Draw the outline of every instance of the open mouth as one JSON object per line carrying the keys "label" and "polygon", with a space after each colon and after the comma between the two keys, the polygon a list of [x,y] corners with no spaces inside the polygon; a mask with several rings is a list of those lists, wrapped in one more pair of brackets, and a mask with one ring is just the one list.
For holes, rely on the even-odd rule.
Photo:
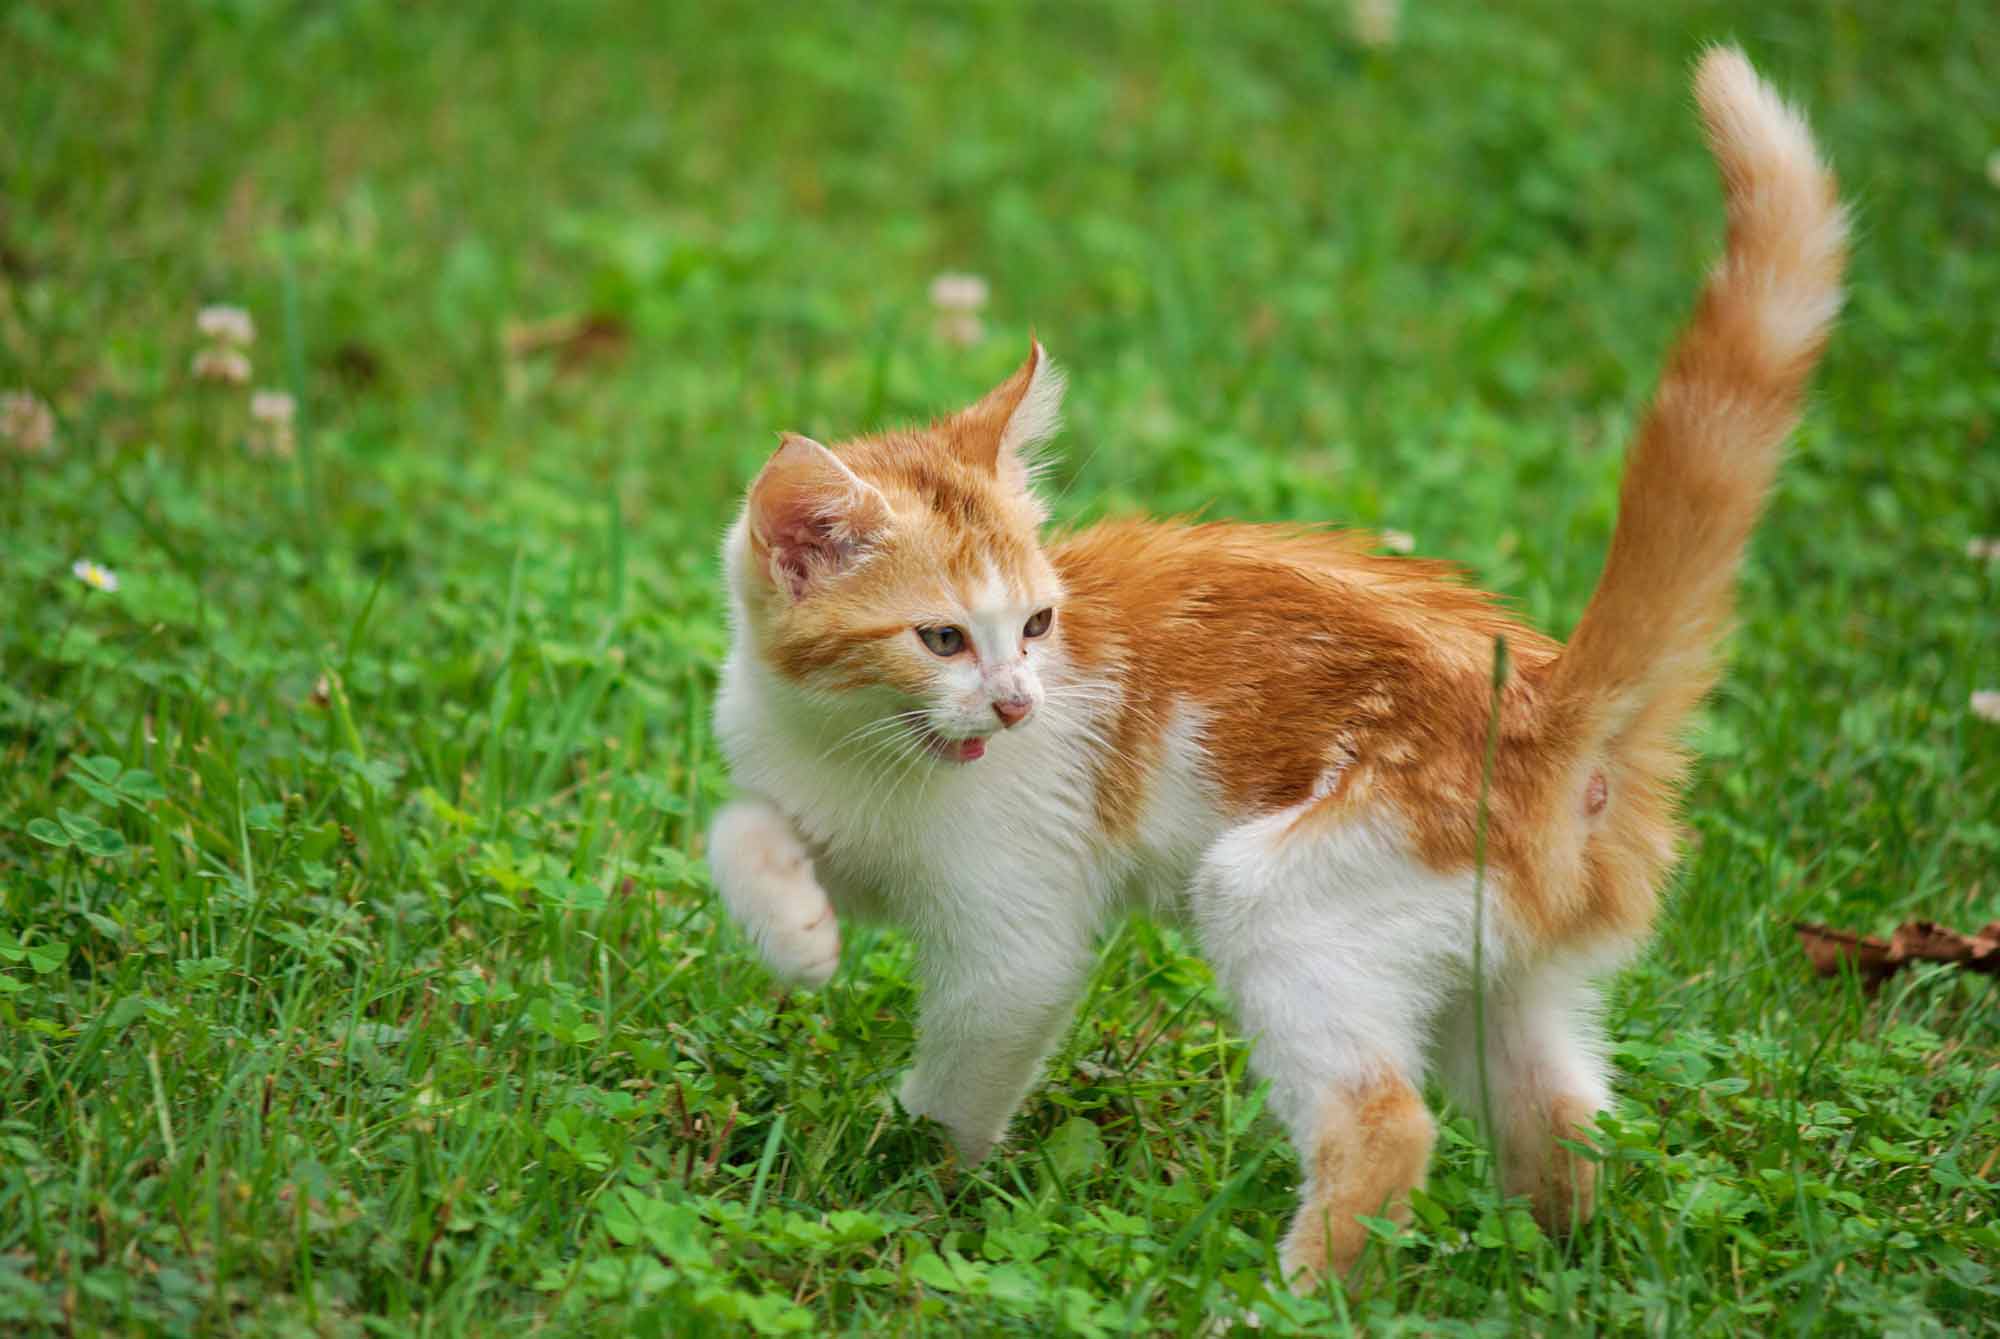
{"label": "open mouth", "polygon": [[969,763],[983,756],[986,750],[986,739],[982,737],[972,737],[959,739],[950,738],[927,726],[913,725],[913,730],[922,746],[934,756],[946,761],[959,764]]}

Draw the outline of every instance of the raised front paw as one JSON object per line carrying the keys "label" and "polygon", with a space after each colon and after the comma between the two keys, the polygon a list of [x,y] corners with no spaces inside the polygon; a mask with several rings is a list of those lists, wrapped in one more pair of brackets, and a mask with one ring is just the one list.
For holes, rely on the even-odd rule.
{"label": "raised front paw", "polygon": [[826,984],[838,966],[841,952],[841,940],[837,919],[830,901],[813,879],[808,865],[801,880],[804,887],[787,891],[787,912],[753,935],[768,966],[780,977],[813,988]]}
{"label": "raised front paw", "polygon": [[810,856],[777,809],[760,800],[741,800],[727,807],[714,823],[709,854],[717,885],[734,919],[754,943],[770,969],[781,978],[814,988],[826,983],[838,965],[841,948],[839,928],[832,902],[816,879]]}

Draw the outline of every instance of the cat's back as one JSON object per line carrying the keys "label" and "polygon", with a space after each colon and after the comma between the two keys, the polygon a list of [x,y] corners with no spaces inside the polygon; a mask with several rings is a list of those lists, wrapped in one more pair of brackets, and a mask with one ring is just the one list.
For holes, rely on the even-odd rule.
{"label": "cat's back", "polygon": [[[1171,721],[1198,719],[1206,773],[1227,811],[1243,815],[1284,809],[1313,795],[1360,748],[1400,766],[1420,766],[1435,742],[1482,729],[1494,637],[1505,636],[1524,678],[1536,678],[1558,649],[1445,563],[1370,554],[1366,534],[1297,526],[1121,520],[1101,524],[1058,540],[1050,555],[1065,585],[1064,646],[1082,671],[1116,678],[1125,690],[1113,737],[1121,754],[1146,758]],[[1109,795],[1098,807],[1108,816],[1143,807]]]}
{"label": "cat's back", "polygon": [[1119,655],[1144,646],[1173,647],[1177,658],[1219,670],[1232,663],[1306,660],[1322,671],[1334,664],[1379,667],[1414,658],[1434,662],[1489,658],[1493,637],[1506,636],[1519,664],[1536,664],[1552,657],[1558,645],[1520,621],[1494,597],[1466,583],[1460,568],[1448,562],[1373,554],[1368,533],[1283,524],[1115,520],[1062,537],[1051,548],[1051,558],[1066,587],[1065,614],[1073,648],[1085,660]]}

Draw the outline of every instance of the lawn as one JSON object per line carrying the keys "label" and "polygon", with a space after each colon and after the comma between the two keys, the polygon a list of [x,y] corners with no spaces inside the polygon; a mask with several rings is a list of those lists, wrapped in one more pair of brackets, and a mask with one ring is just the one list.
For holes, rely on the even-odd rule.
{"label": "lawn", "polygon": [[[2000,916],[2000,732],[1968,700],[2000,685],[2000,563],[1967,553],[2000,520],[2000,12],[1985,4],[1410,3],[1399,42],[1365,49],[1336,3],[422,5],[364,1],[14,4],[0,10],[0,385],[52,406],[46,451],[23,413],[0,461],[0,1333],[31,1335],[1181,1334],[1252,1309],[1270,1334],[2000,1334],[2000,1020],[1993,978],[1927,967],[1880,989],[1811,976],[1789,928],[1801,918],[1879,931],[1918,915],[1970,928]],[[1808,109],[1858,211],[1852,297],[1746,576],[1730,677],[1701,720],[1689,848],[1649,952],[1615,979],[1602,1214],[1563,1243],[1496,1198],[1484,1144],[1453,1114],[1413,1225],[1383,1234],[1365,1286],[1294,1300],[1264,1290],[1298,1175],[1207,971],[1174,933],[1136,922],[1113,936],[1080,1018],[1000,1156],[967,1170],[886,1097],[911,1048],[913,962],[897,935],[858,933],[825,991],[783,993],[719,913],[702,859],[705,817],[729,790],[706,721],[723,642],[715,544],[778,429],[839,435],[956,406],[1001,377],[1037,333],[1073,375],[1053,494],[1061,523],[1144,510],[1396,527],[1565,633],[1587,597],[1610,531],[1621,445],[1720,234],[1718,194],[1685,89],[1699,43],[1729,36]],[[248,382],[196,378],[198,308],[221,302],[254,318]],[[960,270],[991,286],[977,332],[938,319],[930,281]]]}

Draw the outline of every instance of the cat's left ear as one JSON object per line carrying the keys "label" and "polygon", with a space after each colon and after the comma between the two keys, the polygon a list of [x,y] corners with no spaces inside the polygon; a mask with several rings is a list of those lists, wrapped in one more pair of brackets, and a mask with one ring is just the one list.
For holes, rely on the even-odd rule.
{"label": "cat's left ear", "polygon": [[948,422],[956,449],[972,463],[993,471],[1003,484],[1025,493],[1033,473],[1034,451],[1059,431],[1065,377],[1038,342],[1032,340],[1028,358],[1009,378]]}
{"label": "cat's left ear", "polygon": [[751,485],[746,514],[751,552],[755,563],[796,600],[804,598],[811,589],[854,568],[890,524],[891,512],[886,499],[822,444],[789,432]]}

